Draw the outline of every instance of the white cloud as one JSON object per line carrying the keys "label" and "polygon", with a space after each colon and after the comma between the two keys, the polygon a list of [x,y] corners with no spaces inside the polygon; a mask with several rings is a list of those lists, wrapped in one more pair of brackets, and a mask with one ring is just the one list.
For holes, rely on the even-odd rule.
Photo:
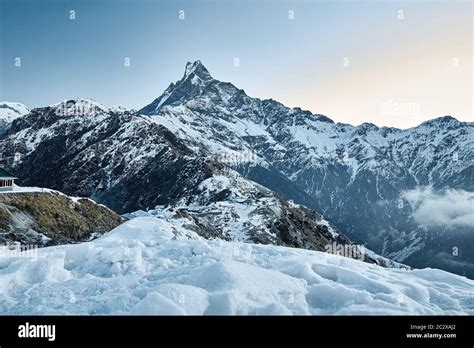
{"label": "white cloud", "polygon": [[430,187],[427,187],[406,191],[401,195],[410,205],[413,211],[413,217],[419,224],[434,225],[470,226],[474,228],[474,192],[450,189],[442,192],[436,192]]}

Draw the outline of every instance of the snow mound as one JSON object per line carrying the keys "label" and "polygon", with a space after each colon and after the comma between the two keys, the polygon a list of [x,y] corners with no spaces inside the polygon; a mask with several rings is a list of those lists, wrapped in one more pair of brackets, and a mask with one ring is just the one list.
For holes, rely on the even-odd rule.
{"label": "snow mound", "polygon": [[178,233],[175,227],[164,219],[152,217],[136,217],[96,240],[80,244],[50,247],[38,250],[35,258],[3,255],[0,259],[0,314],[169,314],[173,315],[232,314],[260,314],[264,315],[297,314],[326,315],[379,314],[474,314],[474,281],[436,269],[412,270],[388,269],[335,255],[301,249],[216,240],[206,240],[189,231]]}

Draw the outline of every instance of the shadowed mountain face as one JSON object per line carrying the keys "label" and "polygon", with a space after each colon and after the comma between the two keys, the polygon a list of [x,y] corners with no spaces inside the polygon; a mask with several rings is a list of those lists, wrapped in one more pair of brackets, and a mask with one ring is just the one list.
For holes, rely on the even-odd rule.
{"label": "shadowed mountain face", "polygon": [[[296,108],[288,108],[275,101],[252,98],[230,83],[214,80],[201,61],[186,64],[184,77],[168,87],[162,95],[136,113],[111,111],[94,102],[79,100],[32,110],[30,114],[13,122],[0,145],[4,157],[2,163],[19,175],[26,184],[56,188],[70,194],[89,196],[121,212],[152,208],[158,204],[182,204],[182,199],[198,188],[201,183],[221,175],[222,168],[230,167],[240,172],[239,181],[241,186],[250,179],[290,199],[323,213],[325,217],[351,238],[386,256],[420,267],[431,266],[474,277],[474,235],[465,210],[449,200],[451,196],[463,196],[468,205],[472,201],[474,157],[473,124],[460,122],[449,116],[432,120],[410,129],[379,128],[371,124],[356,126],[336,124],[329,118]],[[232,180],[232,186],[218,192],[218,200],[229,201],[228,191],[236,183]],[[425,212],[430,211],[447,219],[435,219]]]}
{"label": "shadowed mountain face", "polygon": [[68,194],[94,198],[115,210],[121,212],[150,207],[170,201],[172,197],[179,197],[186,188],[184,182],[198,181],[210,174],[210,167],[202,160],[192,155],[193,153],[165,128],[156,124],[151,124],[142,118],[129,113],[115,113],[96,103],[84,100],[66,102],[43,108],[33,109],[30,114],[14,122],[8,130],[2,146],[5,164],[10,166],[19,177],[22,185],[46,187],[57,189]]}

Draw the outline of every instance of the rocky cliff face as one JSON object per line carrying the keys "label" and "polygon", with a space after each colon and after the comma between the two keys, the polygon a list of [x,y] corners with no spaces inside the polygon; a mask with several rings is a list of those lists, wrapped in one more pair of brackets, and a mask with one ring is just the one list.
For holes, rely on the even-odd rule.
{"label": "rocky cliff face", "polygon": [[87,241],[99,236],[119,225],[123,219],[113,211],[86,198],[74,199],[56,191],[48,190],[35,190],[28,192],[22,192],[0,193],[0,245],[10,244],[33,245],[40,247],[61,244],[67,244]]}
{"label": "rocky cliff face", "polygon": [[[166,217],[171,212],[179,216],[195,222],[203,229],[209,231],[207,237],[227,240],[248,241],[255,243],[281,245],[323,251],[328,244],[335,242],[342,244],[348,244],[352,243],[345,235],[321,215],[303,206],[292,203],[264,187],[246,179],[233,170],[221,165],[215,169],[212,176],[202,181],[195,187],[168,207]],[[155,214],[153,210],[149,213]]]}

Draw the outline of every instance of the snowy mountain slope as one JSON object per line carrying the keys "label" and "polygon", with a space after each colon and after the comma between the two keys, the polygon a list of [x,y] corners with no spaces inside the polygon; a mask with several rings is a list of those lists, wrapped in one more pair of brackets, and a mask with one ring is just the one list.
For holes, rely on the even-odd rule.
{"label": "snowy mountain slope", "polygon": [[[120,212],[131,211],[169,200],[185,188],[185,184],[176,182],[176,173],[170,171],[171,167],[178,171],[201,167],[201,171],[189,171],[188,182],[192,182],[206,175],[205,163],[197,158],[166,129],[129,113],[117,114],[95,102],[87,100],[77,100],[57,104],[49,107],[33,109],[30,114],[15,122],[8,131],[1,145],[5,166],[10,167],[17,173],[23,184],[54,188],[71,195],[90,197]],[[16,161],[15,154],[21,154]]]}
{"label": "snowy mountain slope", "polygon": [[251,314],[268,315],[287,314],[340,315],[369,314],[441,314],[445,315],[474,314],[474,281],[439,270],[427,269],[410,271],[398,269],[389,269],[334,255],[301,249],[204,239],[182,228],[178,232],[163,219],[146,217],[133,219],[94,241],[78,244],[43,248],[28,257],[2,257],[0,261],[0,313],[21,315],[68,314],[96,315],[101,314],[169,314],[173,315],[194,314]]}
{"label": "snowy mountain slope", "polygon": [[[414,213],[403,197],[405,192],[428,186],[441,192],[447,189],[474,191],[474,123],[460,122],[448,116],[428,121],[415,128],[403,130],[364,124],[356,127],[344,124],[336,124],[326,117],[296,108],[291,109],[273,100],[262,100],[247,96],[244,91],[228,83],[213,79],[206,68],[199,61],[187,64],[183,78],[169,86],[161,96],[139,111],[148,120],[167,127],[191,148],[203,151],[208,157],[222,159],[245,176],[285,196],[323,213],[352,238],[383,254],[402,261],[410,259],[412,265],[426,266],[433,262],[424,258],[424,253],[432,253],[430,260],[439,260],[435,265],[461,274],[466,273],[474,277],[472,226],[422,226],[412,218]],[[465,246],[462,256],[450,256],[451,248]]]}
{"label": "snowy mountain slope", "polygon": [[5,102],[0,102],[0,135],[4,132],[7,127],[16,119],[20,117],[29,113],[29,109],[25,105],[18,103],[9,102],[3,101]]}
{"label": "snowy mountain slope", "polygon": [[[199,226],[195,231],[202,230],[208,231],[206,237],[226,240],[290,246],[316,250],[325,250],[325,246],[332,242],[336,242],[344,245],[352,243],[337,228],[317,213],[304,207],[290,203],[266,188],[245,179],[241,175],[226,167],[222,167],[210,177],[204,180],[194,189],[165,209],[150,210],[149,214],[157,217],[175,215],[184,218]],[[197,233],[202,236],[202,232]]]}
{"label": "snowy mountain slope", "polygon": [[[94,101],[81,99],[67,101],[43,108],[33,109],[30,114],[15,122],[0,143],[3,164],[16,172],[23,184],[54,188],[71,195],[89,197],[121,213],[132,212],[139,209],[151,210],[158,205],[167,205],[178,214],[187,217],[190,225],[197,234],[210,238],[222,238],[228,240],[240,240],[322,250],[330,243],[351,244],[349,239],[325,218],[305,207],[292,204],[269,190],[241,176],[217,159],[204,156],[200,150],[189,148],[166,128],[140,116],[127,112],[117,113]],[[365,257],[368,262],[387,264],[386,260],[375,257]]]}

